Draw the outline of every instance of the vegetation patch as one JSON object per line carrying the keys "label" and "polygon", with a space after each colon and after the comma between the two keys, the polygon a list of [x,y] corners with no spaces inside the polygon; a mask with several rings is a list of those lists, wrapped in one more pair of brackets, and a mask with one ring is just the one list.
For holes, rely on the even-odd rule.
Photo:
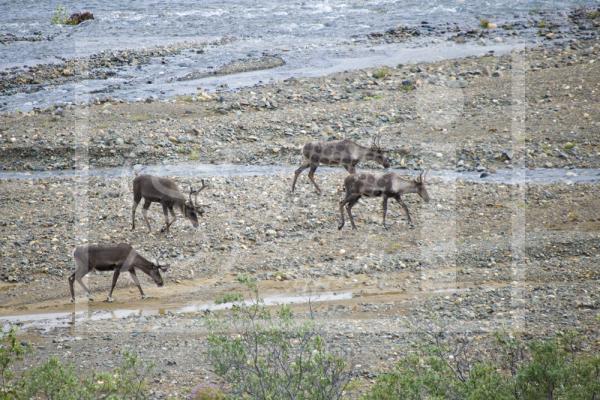
{"label": "vegetation patch", "polygon": [[7,331],[0,331],[0,400],[52,399],[71,400],[82,400],[105,399],[117,400],[134,399],[149,399],[149,391],[147,385],[147,380],[153,368],[152,364],[147,364],[141,361],[133,354],[125,352],[120,366],[108,372],[86,371],[82,377],[76,371],[73,365],[65,364],[55,357],[51,357],[45,362],[19,373],[14,370],[15,364],[22,361],[31,351],[29,347],[23,344],[17,339],[16,330],[13,328]]}
{"label": "vegetation patch", "polygon": [[376,70],[372,73],[372,77],[376,79],[383,79],[391,75],[392,72],[390,68],[388,67],[382,67]]}
{"label": "vegetation patch", "polygon": [[221,295],[217,297],[214,301],[215,304],[220,304],[229,303],[240,302],[244,300],[243,294],[235,292],[229,292],[231,293],[226,293]]}
{"label": "vegetation patch", "polygon": [[236,307],[227,317],[211,321],[208,342],[208,357],[216,374],[223,378],[231,388],[229,395],[234,399],[254,399],[263,400],[272,399],[285,400],[299,399],[330,400],[341,399],[345,388],[350,380],[350,372],[346,360],[331,351],[313,321],[302,323],[294,321],[290,307],[283,306],[274,312],[265,307],[258,295],[255,282],[248,280],[247,284],[252,290],[255,297],[252,305]]}
{"label": "vegetation patch", "polygon": [[497,347],[491,356],[470,359],[464,354],[441,344],[439,341],[425,346],[417,352],[402,359],[391,372],[379,376],[374,386],[363,396],[362,400],[421,399],[500,399],[504,400],[535,399],[596,399],[600,394],[600,356],[596,354],[587,354],[580,351],[582,343],[575,334],[566,334],[550,340],[533,341],[528,343],[503,335],[497,335]]}
{"label": "vegetation patch", "polygon": [[497,28],[497,25],[494,23],[485,18],[481,18],[479,24],[481,28],[486,29],[493,29]]}

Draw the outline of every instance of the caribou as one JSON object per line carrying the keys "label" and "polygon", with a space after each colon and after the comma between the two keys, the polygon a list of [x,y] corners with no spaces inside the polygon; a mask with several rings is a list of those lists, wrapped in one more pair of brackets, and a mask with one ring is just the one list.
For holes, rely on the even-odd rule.
{"label": "caribou", "polygon": [[[180,191],[176,183],[170,179],[151,175],[138,175],[133,182],[133,191],[134,199],[132,213],[132,230],[135,230],[135,218],[136,210],[142,198],[144,199],[142,214],[145,222],[149,230],[152,231],[150,224],[147,217],[147,211],[153,202],[157,202],[162,205],[165,221],[165,225],[160,232],[169,232],[169,228],[176,220],[176,215],[174,211],[175,206],[179,209],[185,218],[189,219],[195,229],[198,227],[198,215],[202,216],[205,212],[197,203],[197,197],[200,191],[207,187],[202,179],[202,187],[195,191],[191,186],[188,198]],[[169,211],[173,219],[170,222],[168,215]]]}
{"label": "caribou", "polygon": [[342,229],[345,223],[344,216],[344,206],[346,206],[346,210],[352,225],[352,229],[356,229],[356,227],[351,210],[362,196],[371,197],[383,197],[383,227],[387,229],[386,223],[387,203],[389,198],[395,199],[403,208],[406,214],[410,228],[414,226],[407,206],[402,199],[402,195],[409,193],[417,193],[425,202],[429,202],[430,198],[425,187],[425,173],[423,172],[416,178],[408,181],[396,173],[390,172],[391,173],[379,174],[367,173],[351,174],[345,178],[344,185],[346,193],[344,199],[339,202],[340,221],[337,229]]}
{"label": "caribou", "polygon": [[92,300],[90,291],[81,279],[91,271],[114,271],[111,287],[106,302],[113,302],[112,294],[119,276],[121,272],[129,272],[143,299],[146,298],[136,274],[136,269],[140,270],[152,278],[155,283],[161,288],[164,284],[163,279],[160,274],[160,271],[166,271],[169,267],[159,265],[158,262],[151,262],[142,256],[127,243],[121,243],[117,244],[97,245],[81,245],[76,247],[73,254],[76,266],[75,272],[69,276],[68,280],[71,297],[71,302],[75,302],[74,283],[76,281],[82,286],[90,300]]}
{"label": "caribou", "polygon": [[320,164],[329,165],[341,165],[351,174],[355,173],[355,169],[358,163],[364,160],[377,162],[385,168],[389,168],[390,164],[389,160],[385,155],[385,151],[379,146],[379,136],[372,141],[371,147],[366,147],[358,144],[348,139],[332,141],[311,142],[304,145],[302,152],[303,156],[303,163],[295,172],[291,191],[294,192],[295,186],[299,175],[306,169],[310,167],[308,175],[310,180],[316,188],[317,193],[321,194],[321,190],[314,179],[314,174]]}

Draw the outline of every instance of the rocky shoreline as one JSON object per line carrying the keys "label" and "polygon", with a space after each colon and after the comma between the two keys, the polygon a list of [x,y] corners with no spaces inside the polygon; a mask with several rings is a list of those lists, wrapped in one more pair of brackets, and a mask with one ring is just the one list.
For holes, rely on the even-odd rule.
{"label": "rocky shoreline", "polygon": [[[343,137],[368,142],[374,134],[383,134],[383,146],[389,148],[394,167],[407,168],[427,167],[490,171],[517,164],[528,167],[570,167],[599,168],[600,161],[596,131],[599,122],[594,99],[600,69],[596,61],[600,53],[600,43],[596,40],[571,42],[559,48],[535,48],[508,55],[449,60],[428,64],[402,65],[341,73],[321,78],[297,79],[230,92],[224,91],[211,94],[200,91],[194,96],[182,96],[171,101],[126,102],[100,98],[90,106],[60,105],[44,111],[0,114],[0,148],[3,153],[0,168],[8,170],[72,169],[83,152],[90,167],[183,162],[254,164],[297,164],[301,145],[308,141]],[[513,64],[516,60],[524,67],[524,99],[512,100]],[[514,124],[510,121],[517,104],[523,104],[525,137],[523,143],[514,143]]]}

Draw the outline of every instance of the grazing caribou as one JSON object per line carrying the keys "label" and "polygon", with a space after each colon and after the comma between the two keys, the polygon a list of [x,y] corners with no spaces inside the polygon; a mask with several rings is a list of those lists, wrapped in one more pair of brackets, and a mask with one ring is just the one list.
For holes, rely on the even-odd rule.
{"label": "grazing caribou", "polygon": [[373,197],[383,196],[383,226],[387,229],[386,223],[387,203],[389,197],[393,198],[402,206],[406,213],[409,224],[412,228],[413,226],[409,211],[401,196],[407,193],[417,193],[425,202],[429,202],[429,196],[425,187],[424,172],[421,172],[418,178],[408,181],[397,174],[393,173],[377,174],[367,173],[351,174],[345,178],[344,185],[346,192],[345,198],[339,203],[340,217],[340,221],[338,229],[342,229],[345,223],[344,218],[344,206],[345,206],[352,225],[352,229],[356,229],[351,210],[362,196]]}
{"label": "grazing caribou", "polygon": [[[205,212],[201,207],[197,205],[197,194],[207,187],[202,179],[202,187],[196,191],[190,187],[189,199],[180,191],[176,183],[170,179],[151,175],[138,175],[133,182],[133,188],[134,200],[132,212],[132,230],[135,230],[135,214],[139,203],[143,197],[144,199],[142,214],[149,230],[151,231],[150,223],[147,218],[147,210],[153,202],[157,202],[161,204],[165,218],[165,225],[160,232],[169,232],[169,228],[176,220],[176,216],[174,210],[175,205],[181,212],[185,218],[189,219],[195,229],[198,225],[198,213],[201,217]],[[173,219],[169,221],[168,215],[169,211]],[[194,200],[191,199],[194,194]]]}
{"label": "grazing caribou", "polygon": [[348,139],[323,142],[313,142],[305,144],[302,151],[304,159],[302,164],[295,172],[292,187],[292,192],[294,192],[295,187],[298,176],[306,169],[310,167],[308,176],[315,187],[318,194],[322,193],[314,178],[314,173],[320,164],[329,165],[341,165],[351,174],[355,173],[355,168],[358,163],[364,160],[377,162],[385,168],[389,168],[390,164],[389,159],[385,156],[385,152],[379,145],[379,140],[375,139],[372,143],[371,148],[362,146]]}
{"label": "grazing caribou", "polygon": [[70,275],[68,279],[71,298],[71,302],[75,302],[74,283],[76,280],[85,290],[91,301],[91,295],[90,291],[83,282],[82,279],[86,274],[94,270],[99,271],[114,271],[112,283],[108,296],[107,302],[112,302],[112,294],[119,276],[121,272],[129,272],[134,282],[138,288],[143,299],[146,298],[136,275],[136,268],[150,276],[157,285],[157,286],[162,287],[164,283],[159,270],[166,271],[168,267],[149,261],[134,250],[131,245],[124,243],[119,244],[97,245],[81,245],[76,247],[73,254],[76,265],[76,269],[74,273]]}

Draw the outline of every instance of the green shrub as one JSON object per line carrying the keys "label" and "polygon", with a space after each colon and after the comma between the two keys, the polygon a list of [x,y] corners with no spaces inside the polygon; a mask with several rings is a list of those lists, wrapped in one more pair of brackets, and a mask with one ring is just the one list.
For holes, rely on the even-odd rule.
{"label": "green shrub", "polygon": [[27,350],[18,340],[16,336],[16,330],[11,327],[8,331],[0,330],[0,400],[11,399],[16,395],[16,384],[14,380],[15,376],[12,367],[15,362],[22,360]]}
{"label": "green shrub", "polygon": [[363,396],[363,400],[420,399],[521,400],[558,399],[572,400],[595,399],[600,395],[600,356],[596,354],[587,354],[580,352],[580,341],[575,335],[564,335],[554,339],[527,343],[505,336],[499,335],[494,355],[483,360],[473,357],[463,362],[455,358],[458,353],[437,342],[428,347],[423,347],[417,354],[406,357],[397,364],[394,370],[378,377],[374,386]]}
{"label": "green shrub", "polygon": [[391,75],[391,70],[387,67],[383,67],[376,70],[372,73],[372,77],[376,79],[382,79],[387,77]]}
{"label": "green shrub", "polygon": [[260,300],[255,281],[240,276],[240,281],[245,281],[255,294],[256,301],[251,305],[235,307],[228,315],[211,321],[208,342],[208,357],[215,372],[230,384],[232,398],[249,398],[261,400],[283,399],[324,400],[340,399],[350,377],[347,365],[344,359],[330,351],[313,323],[298,324],[294,321],[290,307],[281,306],[276,313],[272,313]]}
{"label": "green shrub", "polygon": [[74,371],[73,367],[64,365],[56,358],[52,357],[48,361],[41,365],[32,369],[23,377],[19,398],[28,399],[40,398],[51,399],[78,400],[78,399],[89,398],[86,394],[86,389],[81,385],[79,380]]}
{"label": "green shrub", "polygon": [[51,23],[55,25],[64,25],[68,23],[69,17],[66,10],[64,6],[58,4],[54,11],[53,15],[51,19]]}
{"label": "green shrub", "polygon": [[146,382],[146,378],[152,369],[151,365],[144,363],[133,354],[125,352],[121,365],[111,372],[104,372],[86,371],[85,376],[79,376],[72,365],[62,363],[59,359],[52,357],[40,365],[34,366],[18,375],[12,370],[15,363],[23,360],[27,349],[17,340],[15,328],[8,331],[0,331],[0,400],[24,400],[29,399],[92,400],[101,398],[114,400],[145,399],[149,397]]}
{"label": "green shrub", "polygon": [[240,293],[234,292],[230,292],[232,293],[226,293],[219,296],[215,299],[214,303],[217,304],[231,303],[243,301],[244,299],[243,295]]}

